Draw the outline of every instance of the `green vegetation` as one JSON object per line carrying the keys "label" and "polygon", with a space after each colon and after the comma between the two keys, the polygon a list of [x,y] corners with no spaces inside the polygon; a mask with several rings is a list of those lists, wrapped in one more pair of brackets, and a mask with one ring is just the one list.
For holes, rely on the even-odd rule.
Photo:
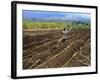
{"label": "green vegetation", "polygon": [[82,29],[86,28],[90,28],[90,24],[89,23],[75,22],[37,22],[27,21],[23,21],[23,28],[26,29],[40,30],[44,30],[45,28],[45,30],[56,29],[61,29],[69,27],[76,28],[74,29],[80,28],[84,28]]}

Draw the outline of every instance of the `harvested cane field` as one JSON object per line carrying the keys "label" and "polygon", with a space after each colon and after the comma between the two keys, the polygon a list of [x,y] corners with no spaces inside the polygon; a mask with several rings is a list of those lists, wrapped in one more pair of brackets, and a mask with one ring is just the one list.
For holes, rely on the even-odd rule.
{"label": "harvested cane field", "polygon": [[33,69],[48,68],[52,68],[69,67],[79,67],[90,66],[91,64],[91,58],[90,54],[91,52],[90,48],[91,44],[90,35],[90,29],[72,29],[71,32],[68,33],[68,37],[66,41],[64,42],[62,42],[58,43],[58,41],[62,38],[63,34],[62,35],[62,30],[45,30],[31,31],[33,30],[29,31],[27,30],[25,31],[24,29],[23,34],[23,69]]}

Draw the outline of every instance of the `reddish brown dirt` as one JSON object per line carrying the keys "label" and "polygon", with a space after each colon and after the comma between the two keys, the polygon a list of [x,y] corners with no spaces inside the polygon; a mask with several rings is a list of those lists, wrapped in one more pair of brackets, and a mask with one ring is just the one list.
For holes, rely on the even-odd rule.
{"label": "reddish brown dirt", "polygon": [[89,66],[91,64],[90,59],[91,59],[90,52],[90,30],[88,29],[75,29],[77,30],[72,30],[68,35],[68,37],[66,41],[64,42],[59,42],[61,43],[57,44],[58,41],[63,35],[61,30],[56,30],[40,31],[24,31],[23,34],[23,69],[32,69],[37,68],[35,69],[42,68],[49,68],[66,67],[74,67],[85,66]]}

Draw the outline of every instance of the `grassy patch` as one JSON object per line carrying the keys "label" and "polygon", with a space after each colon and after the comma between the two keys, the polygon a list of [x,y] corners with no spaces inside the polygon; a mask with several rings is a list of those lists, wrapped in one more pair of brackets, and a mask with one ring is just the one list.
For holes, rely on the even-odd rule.
{"label": "grassy patch", "polygon": [[85,29],[86,28],[90,28],[90,24],[86,23],[84,23],[76,22],[78,23],[74,22],[37,22],[27,21],[23,21],[23,29],[27,29],[40,30],[50,30],[61,29],[71,27],[74,29],[74,28],[77,29],[81,28]]}

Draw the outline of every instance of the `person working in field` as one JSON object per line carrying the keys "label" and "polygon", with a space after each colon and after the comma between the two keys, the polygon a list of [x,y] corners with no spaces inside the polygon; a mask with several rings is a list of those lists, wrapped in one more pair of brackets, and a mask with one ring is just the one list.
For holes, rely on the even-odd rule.
{"label": "person working in field", "polygon": [[58,44],[61,42],[65,42],[65,41],[67,38],[68,33],[73,29],[68,27],[67,30],[65,27],[62,32],[63,33],[63,37],[58,40]]}

